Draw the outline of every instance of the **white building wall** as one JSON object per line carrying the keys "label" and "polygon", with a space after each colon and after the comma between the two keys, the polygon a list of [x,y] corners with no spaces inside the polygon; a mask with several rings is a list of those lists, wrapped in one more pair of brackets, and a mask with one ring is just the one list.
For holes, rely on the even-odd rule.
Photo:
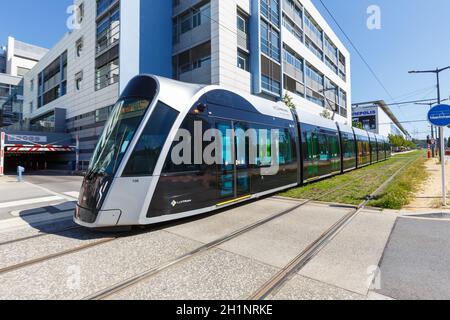
{"label": "white building wall", "polygon": [[[237,67],[237,52],[238,48],[237,37],[237,8],[244,10],[248,15],[250,10],[250,0],[229,0],[225,1],[217,0],[211,0],[212,14],[212,38],[211,42],[212,54],[212,84],[216,84],[239,90],[246,92],[251,93],[251,77],[250,73]],[[213,22],[218,20],[218,24]]]}
{"label": "white building wall", "polygon": [[[85,8],[85,15],[81,24],[81,28],[67,33],[50,51],[24,78],[24,93],[25,97],[24,106],[24,118],[36,117],[49,112],[56,108],[63,108],[67,110],[67,118],[71,118],[107,106],[114,104],[117,100],[119,92],[119,84],[117,83],[98,91],[95,91],[96,20],[96,0],[76,0],[75,5],[84,2]],[[66,49],[68,54],[67,77],[67,94],[46,105],[37,110],[38,82],[38,76],[45,68],[62,54]],[[83,72],[83,81],[81,86],[81,90],[77,91],[75,87],[75,75],[81,71]],[[80,57],[76,57],[76,41],[83,37],[83,49]],[[34,89],[29,88],[32,78],[34,81]],[[33,102],[33,110],[30,110],[30,103]]]}
{"label": "white building wall", "polygon": [[18,41],[12,37],[8,37],[7,53],[6,60],[6,73],[14,76],[18,76],[18,68],[22,68],[31,70],[43,56],[47,53],[47,49],[42,48],[28,44]]}
{"label": "white building wall", "polygon": [[[285,43],[295,51],[304,59],[313,66],[321,73],[339,87],[347,93],[347,111],[348,109],[347,119],[337,114],[335,116],[335,120],[342,123],[351,124],[352,119],[351,104],[352,99],[351,88],[351,58],[349,52],[330,26],[310,0],[301,0],[300,2],[304,7],[304,8],[318,24],[323,31],[334,44],[337,48],[346,58],[346,81],[345,81],[326,65],[324,61],[320,60],[306,45],[299,40],[288,30],[283,25],[281,32],[282,42]],[[289,92],[300,112],[304,111],[318,115],[322,113],[324,109],[316,104],[294,93]]]}

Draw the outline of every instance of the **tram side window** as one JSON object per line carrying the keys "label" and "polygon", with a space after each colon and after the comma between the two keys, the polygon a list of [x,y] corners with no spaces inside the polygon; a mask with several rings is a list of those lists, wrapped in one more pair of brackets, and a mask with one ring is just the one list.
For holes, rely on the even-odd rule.
{"label": "tram side window", "polygon": [[342,133],[343,142],[344,148],[344,158],[351,158],[355,157],[355,142],[353,138],[352,139],[348,133]]}
{"label": "tram side window", "polygon": [[303,125],[304,129],[303,135],[306,146],[307,154],[304,155],[304,159],[307,161],[313,161],[319,158],[319,141],[317,133],[316,134],[315,129],[309,126],[305,125]]}
{"label": "tram side window", "polygon": [[339,155],[340,150],[339,145],[339,140],[337,136],[335,135],[330,135],[328,138],[329,140],[331,156],[333,158],[337,158]]}
{"label": "tram side window", "polygon": [[[194,130],[196,122],[197,124],[201,123],[202,131],[202,136],[210,127],[211,129],[211,124],[205,120],[201,117],[191,113],[187,115],[180,128],[186,130],[190,135],[190,141],[184,141],[184,137],[180,137],[180,140],[173,143],[169,152],[163,168],[163,174],[180,173],[185,173],[199,171],[202,169],[203,164],[195,164],[195,146],[194,142],[195,134]],[[185,143],[188,146],[185,148],[190,148],[189,153],[191,154],[185,154],[183,153],[189,149],[178,150],[177,156],[183,159],[183,163],[179,164],[175,164],[172,160],[171,156],[174,148]],[[202,151],[204,150],[205,144],[210,144],[203,142],[203,146]]]}
{"label": "tram side window", "polygon": [[159,101],[156,107],[147,123],[145,128],[128,162],[124,171],[123,176],[145,176],[152,175],[168,135],[179,113],[175,110]]}
{"label": "tram side window", "polygon": [[[284,129],[272,127],[272,128],[253,124],[252,129],[256,130],[257,134],[257,142],[258,146],[257,157],[255,163],[259,166],[270,166],[272,163],[273,141],[272,140],[272,130],[278,130],[279,140],[278,138],[279,150],[279,164],[284,165],[293,163],[296,159],[293,148],[293,140],[290,132],[288,129]],[[264,147],[262,144],[263,140],[260,134],[266,134],[266,144]]]}
{"label": "tram side window", "polygon": [[293,148],[291,136],[289,130],[283,130],[285,131],[280,130],[280,135],[279,139],[280,143],[279,148],[279,164],[281,165],[290,164],[292,163],[294,159],[293,154]]}
{"label": "tram side window", "polygon": [[319,133],[319,138],[320,156],[320,160],[322,161],[326,161],[330,160],[330,156],[329,152],[328,141],[327,137],[325,134],[321,133],[320,135]]}

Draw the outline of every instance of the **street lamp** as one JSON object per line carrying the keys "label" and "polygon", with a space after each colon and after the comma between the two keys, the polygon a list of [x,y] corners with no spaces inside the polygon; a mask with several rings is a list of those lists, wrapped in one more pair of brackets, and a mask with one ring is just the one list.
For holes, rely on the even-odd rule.
{"label": "street lamp", "polygon": [[[440,143],[440,155],[442,170],[442,178],[443,200],[443,205],[446,206],[447,204],[446,186],[445,165],[445,151],[444,136],[445,130],[444,132],[444,127],[440,127],[440,135],[439,139]],[[437,103],[439,104],[441,103],[440,86],[440,73],[446,70],[450,69],[450,66],[441,69],[437,68],[435,70],[413,71],[409,71],[410,74],[428,73],[432,73],[436,74],[437,82]]]}

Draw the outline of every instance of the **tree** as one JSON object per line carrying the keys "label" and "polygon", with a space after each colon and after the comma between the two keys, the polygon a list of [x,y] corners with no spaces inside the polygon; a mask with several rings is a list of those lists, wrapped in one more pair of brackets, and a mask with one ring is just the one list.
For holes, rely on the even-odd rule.
{"label": "tree", "polygon": [[399,135],[394,135],[390,134],[389,136],[389,140],[392,146],[393,146],[399,149],[413,149],[417,148],[417,145],[412,141],[410,141],[404,138],[403,136]]}
{"label": "tree", "polygon": [[364,128],[362,123],[357,121],[353,121],[352,126],[356,128],[361,129],[363,130]]}
{"label": "tree", "polygon": [[328,109],[324,109],[322,113],[319,115],[322,117],[326,119],[332,120],[330,119],[332,119],[332,115],[330,111]]}
{"label": "tree", "polygon": [[286,106],[290,108],[290,109],[294,109],[294,110],[296,109],[296,105],[294,104],[293,99],[288,93],[286,93],[283,98],[282,100]]}

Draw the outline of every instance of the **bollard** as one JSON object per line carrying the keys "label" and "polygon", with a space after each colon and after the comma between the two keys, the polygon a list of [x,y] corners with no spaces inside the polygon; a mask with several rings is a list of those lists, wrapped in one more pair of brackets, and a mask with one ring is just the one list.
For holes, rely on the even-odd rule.
{"label": "bollard", "polygon": [[18,183],[22,182],[22,175],[25,171],[25,168],[24,168],[20,166],[18,166],[17,169],[17,182],[20,182]]}

